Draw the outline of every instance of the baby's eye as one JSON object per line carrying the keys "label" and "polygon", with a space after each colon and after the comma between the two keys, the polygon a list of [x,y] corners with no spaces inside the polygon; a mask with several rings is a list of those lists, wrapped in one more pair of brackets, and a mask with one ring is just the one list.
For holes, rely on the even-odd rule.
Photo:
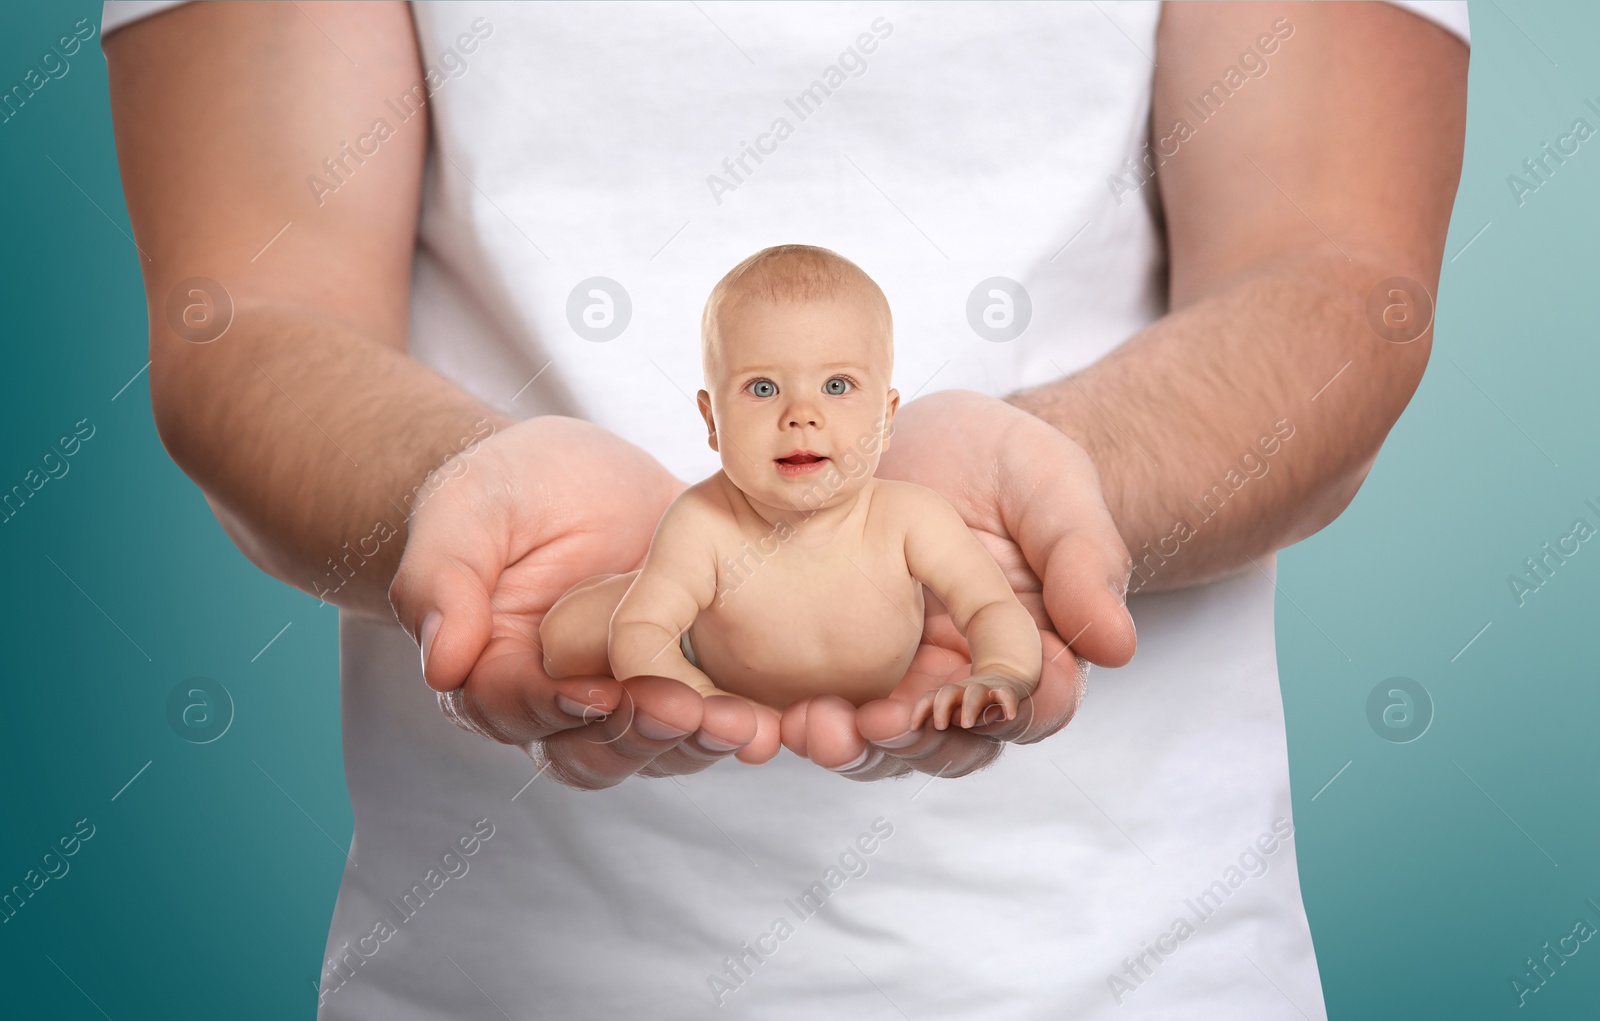
{"label": "baby's eye", "polygon": [[753,382],[746,387],[746,391],[751,393],[755,396],[764,398],[773,396],[777,393],[777,389],[774,383],[769,380],[762,379]]}
{"label": "baby's eye", "polygon": [[830,395],[841,395],[847,392],[853,387],[853,383],[845,377],[837,376],[829,379],[824,385],[825,392]]}

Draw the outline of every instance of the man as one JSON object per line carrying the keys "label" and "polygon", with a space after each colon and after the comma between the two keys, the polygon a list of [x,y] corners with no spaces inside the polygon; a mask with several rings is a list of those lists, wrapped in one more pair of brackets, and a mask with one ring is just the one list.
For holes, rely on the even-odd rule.
{"label": "man", "polygon": [[[886,1000],[911,1017],[1322,1015],[1320,986],[1295,874],[1284,736],[1272,644],[1273,551],[1319,530],[1348,503],[1423,372],[1431,335],[1394,330],[1434,292],[1461,158],[1465,87],[1464,15],[1386,5],[962,7],[187,6],[135,22],[111,4],[104,28],[121,167],[150,300],[152,400],[162,439],[246,555],[269,573],[339,606],[346,765],[357,825],[321,980],[325,1017],[421,1018],[489,1008],[553,1016],[701,1016],[712,1003],[763,1017],[814,1017]],[[719,761],[749,736],[746,711],[663,679],[549,681],[534,641],[542,613],[576,579],[636,568],[665,504],[715,466],[694,415],[697,305],[726,264],[783,240],[830,246],[874,274],[896,310],[902,408],[879,474],[929,485],[957,505],[1038,619],[1050,668],[1014,725],[908,734],[909,702],[813,699],[789,710],[786,754],[758,770]],[[965,649],[933,604],[922,655],[958,668]],[[1088,663],[1127,667],[1101,679],[1070,730]]]}

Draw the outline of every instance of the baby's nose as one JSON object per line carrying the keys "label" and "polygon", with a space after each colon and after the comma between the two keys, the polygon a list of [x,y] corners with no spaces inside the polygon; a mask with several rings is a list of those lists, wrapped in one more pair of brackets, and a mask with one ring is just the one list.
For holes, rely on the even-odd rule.
{"label": "baby's nose", "polygon": [[789,407],[785,417],[789,428],[797,428],[806,426],[820,428],[822,417],[819,410],[811,401],[802,399],[797,401]]}

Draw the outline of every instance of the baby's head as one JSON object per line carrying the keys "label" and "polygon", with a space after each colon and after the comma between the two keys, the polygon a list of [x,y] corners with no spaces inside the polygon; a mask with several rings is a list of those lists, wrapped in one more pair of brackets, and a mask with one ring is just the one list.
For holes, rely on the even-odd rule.
{"label": "baby's head", "polygon": [[706,388],[697,394],[712,448],[720,453],[726,476],[752,500],[775,508],[816,510],[846,500],[875,473],[900,397],[889,385],[893,366],[892,320],[887,300],[872,279],[851,261],[827,249],[797,244],[766,248],[736,265],[712,290],[702,318],[702,354]]}

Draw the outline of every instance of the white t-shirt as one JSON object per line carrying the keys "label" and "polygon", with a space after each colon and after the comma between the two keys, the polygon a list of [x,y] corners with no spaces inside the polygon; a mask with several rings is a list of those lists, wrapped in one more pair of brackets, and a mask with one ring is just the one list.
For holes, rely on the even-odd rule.
{"label": "white t-shirt", "polygon": [[[779,1021],[855,1014],[937,1019],[1325,1017],[1319,976],[1298,882],[1273,628],[1274,561],[1262,565],[1204,587],[1132,598],[1140,649],[1129,667],[1094,670],[1085,704],[1068,729],[969,778],[856,784],[785,753],[759,769],[729,761],[682,780],[631,779],[613,790],[580,794],[539,778],[525,754],[455,729],[421,680],[416,647],[397,625],[340,615],[343,742],[356,831],[328,938],[320,1018],[404,1021],[457,1016],[702,1018],[713,1012]],[[1088,5],[416,5],[433,120],[414,282],[410,352],[485,401],[520,416],[555,413],[587,418],[648,449],[685,481],[718,468],[689,395],[701,386],[697,318],[710,287],[741,258],[776,242],[823,244],[859,263],[885,290],[896,320],[895,384],[905,397],[955,386],[1001,395],[1089,365],[1163,312],[1164,258],[1153,189],[1128,170],[1145,153],[1157,4]],[[1031,323],[1014,340],[986,340],[968,323],[968,295],[992,276],[1021,281],[1031,302]],[[586,340],[568,316],[581,318],[596,276],[622,284],[632,315],[619,336]],[[1465,36],[1464,3],[1418,10]],[[107,3],[105,33],[151,7]],[[1304,43],[1281,27],[1269,65]]]}

